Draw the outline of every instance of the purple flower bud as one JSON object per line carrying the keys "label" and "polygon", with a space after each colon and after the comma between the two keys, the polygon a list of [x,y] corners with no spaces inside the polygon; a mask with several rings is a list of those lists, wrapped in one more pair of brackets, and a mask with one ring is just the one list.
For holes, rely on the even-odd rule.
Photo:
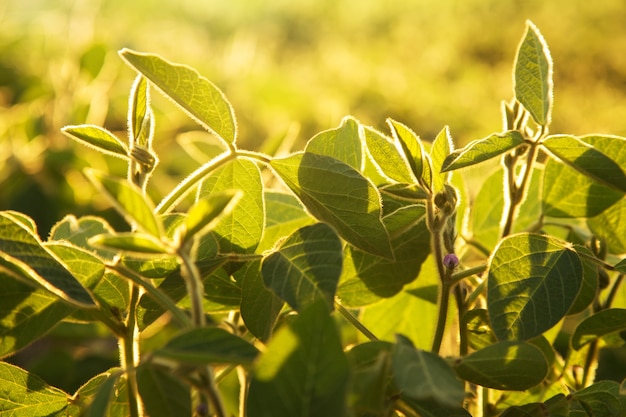
{"label": "purple flower bud", "polygon": [[445,255],[443,259],[443,264],[446,268],[453,269],[458,266],[459,262],[459,261],[458,257],[453,253],[452,253]]}

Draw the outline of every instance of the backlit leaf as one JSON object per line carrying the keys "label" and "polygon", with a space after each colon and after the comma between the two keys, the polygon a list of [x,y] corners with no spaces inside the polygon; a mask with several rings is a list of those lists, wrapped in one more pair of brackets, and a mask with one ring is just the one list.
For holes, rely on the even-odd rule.
{"label": "backlit leaf", "polygon": [[115,208],[126,220],[131,225],[137,227],[141,230],[156,237],[164,237],[163,226],[160,220],[155,215],[155,209],[152,203],[148,198],[144,196],[139,188],[131,184],[126,179],[115,177],[92,169],[88,169],[84,172],[90,180],[102,193],[106,195]]}
{"label": "backlit leaf", "polygon": [[515,97],[531,115],[537,124],[546,126],[550,124],[553,97],[552,60],[548,47],[543,37],[535,25],[527,20],[527,28],[525,36],[519,46],[514,71]]}
{"label": "backlit leaf", "polygon": [[242,194],[241,192],[229,191],[223,192],[215,192],[210,194],[199,200],[188,210],[187,215],[183,223],[180,227],[180,235],[183,243],[187,240],[192,238],[196,235],[203,235],[211,229],[215,227],[222,217],[230,213]]}
{"label": "backlit leaf", "polygon": [[324,131],[319,133],[309,140],[306,145],[305,152],[316,154],[329,156],[342,161],[356,170],[361,171],[363,163],[362,145],[359,133],[359,124],[357,120],[352,117],[345,117],[338,128]]}
{"label": "backlit leaf", "polygon": [[[414,178],[408,183],[413,183],[421,180],[424,176],[424,169],[423,156],[425,153],[421,140],[412,130],[405,125],[392,119],[387,119],[387,123],[390,127],[394,141],[396,145],[397,149],[401,149],[404,157],[408,163]],[[427,181],[427,185],[431,184]]]}
{"label": "backlit leaf", "polygon": [[541,383],[548,374],[548,365],[542,352],[532,344],[513,342],[500,342],[495,344],[489,345],[462,358],[456,363],[455,368],[458,375],[466,381],[489,388],[501,390],[512,390],[523,391]]}
{"label": "backlit leaf", "polygon": [[591,231],[605,242],[610,252],[617,254],[626,253],[626,198],[622,198],[620,201],[596,216],[587,220],[587,223]]}
{"label": "backlit leaf", "polygon": [[445,172],[474,165],[498,156],[521,145],[525,142],[522,134],[518,131],[507,131],[500,133],[496,133],[482,139],[473,141],[466,145],[464,148],[453,151],[446,157],[442,165],[442,172]]}
{"label": "backlit leaf", "polygon": [[416,180],[409,170],[407,164],[407,160],[403,158],[399,148],[397,148],[397,143],[392,142],[392,139],[387,137],[373,128],[365,126],[364,129],[364,136],[367,150],[369,154],[381,173],[389,179],[399,183],[412,184],[416,183]]}
{"label": "backlit leaf", "polygon": [[262,267],[263,278],[267,287],[271,289],[294,309],[301,310],[318,301],[323,300],[331,310],[334,304],[334,297],[342,267],[342,245],[335,231],[329,226],[323,223],[302,227],[280,243],[279,247],[263,260]]}
{"label": "backlit leaf", "polygon": [[5,416],[22,417],[43,416],[54,415],[65,409],[68,404],[68,395],[64,392],[48,385],[41,379],[37,376],[26,371],[18,367],[5,362],[0,362],[0,415]]}
{"label": "backlit leaf", "polygon": [[507,237],[497,246],[490,262],[488,277],[487,307],[493,330],[499,340],[524,341],[539,335],[548,330],[562,319],[567,313],[577,296],[583,281],[583,268],[578,255],[568,244],[543,235],[529,234],[519,234]]}
{"label": "backlit leaf", "polygon": [[146,365],[138,367],[136,374],[139,393],[143,404],[147,413],[152,417],[191,416],[191,396],[189,386],[183,382],[169,371],[146,364]]}
{"label": "backlit leaf", "polygon": [[602,184],[626,194],[626,175],[620,165],[611,158],[589,144],[576,137],[567,135],[555,135],[547,138],[542,142],[544,147],[551,154],[572,168]]}
{"label": "backlit leaf", "polygon": [[237,136],[237,129],[233,109],[223,93],[212,83],[190,67],[169,62],[157,55],[135,52],[128,49],[122,49],[119,54],[126,62],[149,80],[170,99],[171,99],[193,119],[208,130],[229,143],[234,144]]}
{"label": "backlit leaf", "polygon": [[148,84],[144,76],[139,75],[136,79],[131,90],[128,117],[129,132],[133,145],[146,149],[150,149],[153,135],[154,125],[152,111],[150,108],[150,97]]}
{"label": "backlit leaf", "polygon": [[443,170],[443,165],[446,159],[454,149],[453,141],[450,135],[449,129],[447,126],[442,129],[433,142],[430,152],[430,154],[432,165],[432,189],[434,193],[441,192],[444,188],[444,184],[448,183],[451,175]]}
{"label": "backlit leaf", "polygon": [[99,234],[114,233],[113,228],[104,219],[93,216],[86,216],[77,218],[73,215],[68,215],[55,224],[51,230],[49,239],[50,241],[59,240],[63,240],[68,241],[77,246],[90,251],[95,251],[101,258],[111,261],[117,252],[95,248],[88,244],[88,239]]}
{"label": "backlit leaf", "polygon": [[296,197],[285,192],[267,191],[263,194],[266,207],[266,222],[262,240],[257,248],[256,252],[261,253],[267,250],[272,249],[276,242],[280,239],[289,235],[297,229],[303,226],[309,225],[314,223],[315,219],[306,212]]}
{"label": "backlit leaf", "polygon": [[266,351],[256,362],[249,390],[247,410],[249,417],[287,417],[302,416],[317,417],[340,416],[345,414],[350,370],[348,361],[343,351],[340,336],[334,320],[330,317],[325,303],[319,302],[302,311],[295,320],[280,328],[271,340]]}
{"label": "backlit leaf", "polygon": [[388,235],[381,218],[381,202],[377,189],[357,171],[348,165],[336,159],[326,156],[307,153],[298,153],[285,158],[272,160],[271,166],[278,175],[297,196],[312,215],[334,227],[342,238],[358,248],[372,254],[392,259],[393,255]]}
{"label": "backlit leaf", "polygon": [[596,313],[582,321],[577,327],[572,338],[572,347],[577,350],[581,349],[585,345],[605,335],[626,330],[626,309],[614,308],[610,308]]}
{"label": "backlit leaf", "polygon": [[114,234],[105,234],[95,236],[89,239],[89,243],[92,245],[110,249],[115,249],[121,251],[130,253],[137,256],[143,255],[164,254],[169,252],[168,247],[162,242],[151,235],[138,232],[122,232]]}
{"label": "backlit leaf", "polygon": [[129,159],[129,151],[127,145],[117,138],[114,134],[103,128],[95,125],[79,125],[75,126],[65,126],[61,131],[71,138],[91,148],[110,155],[125,159]]}

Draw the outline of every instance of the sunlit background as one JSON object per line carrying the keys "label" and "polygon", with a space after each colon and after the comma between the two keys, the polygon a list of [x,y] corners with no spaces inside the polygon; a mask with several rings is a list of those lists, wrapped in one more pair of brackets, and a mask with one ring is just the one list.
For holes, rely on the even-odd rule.
{"label": "sunlit background", "polygon": [[[0,209],[17,209],[36,217],[44,237],[53,223],[69,212],[85,213],[94,211],[93,192],[80,173],[80,168],[89,165],[124,172],[124,167],[68,141],[58,130],[68,124],[92,123],[104,126],[124,137],[128,92],[135,74],[118,58],[117,51],[123,47],[157,53],[171,61],[192,65],[223,90],[237,111],[241,147],[258,150],[266,140],[295,134],[298,149],[316,132],[337,126],[345,115],[352,114],[364,123],[384,130],[387,116],[409,124],[424,139],[429,140],[447,124],[458,146],[501,129],[500,103],[512,97],[512,64],[528,18],[539,27],[550,47],[555,64],[555,102],[552,132],[626,134],[626,3],[620,0],[571,0],[567,2],[538,0],[412,0],[387,2],[370,0],[212,0],[9,0],[0,3]],[[158,94],[153,94],[157,125],[156,147],[164,156],[151,192],[157,198],[197,164],[176,145],[177,134],[199,128]]]}

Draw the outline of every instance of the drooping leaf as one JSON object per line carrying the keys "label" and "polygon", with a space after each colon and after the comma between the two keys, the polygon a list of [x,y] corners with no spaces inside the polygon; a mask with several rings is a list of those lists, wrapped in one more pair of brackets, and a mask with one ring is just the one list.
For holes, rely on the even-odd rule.
{"label": "drooping leaf", "polygon": [[234,112],[230,104],[222,92],[212,83],[190,67],[169,62],[157,55],[141,53],[122,48],[120,55],[126,62],[153,83],[165,95],[172,100],[193,119],[208,130],[229,143],[234,144],[236,140],[237,130]]}
{"label": "drooping leaf", "polygon": [[169,252],[168,247],[162,242],[151,235],[138,232],[121,232],[114,234],[105,234],[95,236],[89,239],[89,244],[100,247],[117,250],[130,253],[136,256],[144,255],[145,256],[151,256],[155,254],[165,254]]}
{"label": "drooping leaf", "polygon": [[450,178],[450,173],[444,172],[443,167],[444,163],[447,158],[454,149],[453,141],[450,135],[449,129],[447,126],[442,129],[433,142],[430,152],[432,167],[432,191],[435,193],[442,191],[444,188],[444,184],[448,183]]}
{"label": "drooping leaf", "polygon": [[626,194],[626,175],[618,163],[608,156],[591,145],[574,136],[566,135],[553,135],[545,139],[542,143],[544,147],[551,154],[570,167],[604,185],[612,188]]}
{"label": "drooping leaf", "polygon": [[545,126],[550,125],[553,96],[553,65],[548,46],[540,32],[532,22],[527,21],[527,29],[523,39],[519,46],[514,71],[515,97],[530,114],[537,124]]}
{"label": "drooping leaf", "polygon": [[421,267],[430,253],[430,233],[425,223],[426,211],[424,205],[410,205],[399,209],[384,217],[383,221],[391,237],[391,242],[395,257],[394,261],[372,255],[350,246],[344,250],[344,265],[337,294],[344,305],[353,307],[366,305],[383,298],[390,297],[399,292],[404,286],[417,278],[420,272]]}
{"label": "drooping leaf", "polygon": [[40,286],[69,304],[82,308],[95,308],[96,306],[90,294],[56,257],[40,244],[39,238],[30,230],[26,228],[20,221],[16,221],[10,212],[0,212],[0,268],[16,278],[31,284]]}
{"label": "drooping leaf", "polygon": [[510,236],[500,242],[490,260],[488,279],[487,306],[492,328],[499,340],[524,341],[539,335],[553,326],[565,316],[575,300],[583,281],[583,268],[578,255],[568,244],[547,236],[524,233]]}
{"label": "drooping leaf", "polygon": [[164,236],[163,226],[160,220],[155,214],[155,210],[154,206],[150,200],[142,194],[141,190],[124,179],[115,177],[92,169],[86,169],[85,174],[90,180],[101,192],[107,196],[110,202],[114,207],[126,220],[131,225],[137,227],[141,230],[158,238]]}
{"label": "drooping leaf", "polygon": [[285,302],[265,286],[261,271],[261,261],[255,261],[246,263],[246,265],[234,273],[238,282],[241,282],[241,299],[240,312],[243,320],[247,328],[252,334],[263,342],[267,342],[271,336],[274,328],[274,325]]}
{"label": "drooping leaf", "polygon": [[548,374],[548,365],[544,356],[540,349],[530,343],[511,342],[505,341],[489,345],[462,358],[455,364],[456,373],[466,381],[489,388],[501,390],[512,390],[523,391],[541,383]]}
{"label": "drooping leaf", "polygon": [[75,126],[67,126],[61,129],[67,136],[91,148],[99,151],[103,153],[121,158],[128,159],[130,154],[129,153],[128,146],[115,136],[114,134],[103,128],[95,125],[79,125]]}
{"label": "drooping leaf", "polygon": [[299,153],[285,158],[271,160],[271,166],[278,175],[296,195],[312,215],[334,227],[342,238],[362,250],[380,256],[392,259],[393,255],[388,235],[381,218],[381,202],[377,189],[357,171],[339,160],[326,156],[307,153]]}
{"label": "drooping leaf", "polygon": [[4,362],[0,362],[0,415],[4,416],[25,417],[55,415],[67,407],[68,403],[68,394],[56,388],[50,386],[37,376],[9,363]]}
{"label": "drooping leaf", "polygon": [[155,417],[187,416],[191,415],[191,396],[189,386],[169,371],[148,364],[138,367],[136,374],[137,378],[137,385],[142,402],[148,415]]}
{"label": "drooping leaf", "polygon": [[[402,150],[402,154],[404,158],[408,163],[414,178],[408,183],[416,183],[424,177],[424,164],[423,160],[425,152],[420,138],[409,128],[405,125],[392,119],[387,119],[387,123],[390,127],[396,148]],[[426,181],[427,186],[431,184]]]}
{"label": "drooping leaf", "polygon": [[319,302],[302,311],[294,321],[279,329],[270,342],[265,353],[256,362],[249,390],[248,401],[248,417],[291,417],[296,416],[323,417],[345,415],[350,370],[348,361],[343,351],[340,337],[335,322],[329,315],[325,303]]}
{"label": "drooping leaf", "polygon": [[221,253],[253,253],[261,239],[265,222],[265,207],[263,197],[263,184],[259,168],[251,161],[238,159],[228,163],[216,171],[204,180],[198,194],[198,199],[202,199],[217,193],[238,190],[243,191],[243,195],[232,209],[222,217],[210,234],[217,238]]}
{"label": "drooping leaf", "polygon": [[259,352],[255,347],[243,339],[221,328],[213,327],[206,327],[188,330],[171,338],[162,348],[157,349],[154,353],[156,359],[160,357],[173,360],[179,363],[197,365],[216,364],[251,364]]}
{"label": "drooping leaf", "polygon": [[226,191],[224,192],[214,192],[199,200],[188,210],[187,215],[183,223],[179,228],[179,235],[181,239],[181,245],[188,240],[197,235],[202,235],[215,227],[222,217],[230,213],[243,193],[234,191]]}
{"label": "drooping leaf", "polygon": [[338,128],[320,132],[308,141],[305,150],[305,152],[332,157],[345,163],[358,171],[362,171],[363,157],[362,144],[359,133],[359,124],[357,120],[352,117],[345,117]]}
{"label": "drooping leaf", "polygon": [[392,142],[392,139],[372,128],[367,126],[364,129],[364,137],[367,151],[382,175],[395,182],[407,184],[413,184],[416,182],[407,165],[408,161],[403,158],[401,152],[396,143]]}
{"label": "drooping leaf", "polygon": [[150,149],[152,141],[154,127],[153,116],[150,106],[150,97],[148,85],[145,77],[138,75],[131,89],[129,110],[128,115],[128,123],[131,142],[135,146],[145,149]]}
{"label": "drooping leaf", "polygon": [[275,251],[263,259],[262,266],[263,279],[267,287],[271,289],[293,308],[299,311],[318,301],[323,300],[332,311],[334,303],[334,297],[342,267],[342,247],[341,242],[336,233],[331,227],[323,223],[318,223],[313,225],[300,228],[281,243]]}
{"label": "drooping leaf", "polygon": [[575,350],[579,350],[585,345],[605,335],[626,330],[626,309],[616,308],[611,308],[596,313],[582,321],[577,327],[572,337],[572,346]]}
{"label": "drooping leaf", "polygon": [[393,378],[395,386],[401,391],[403,395],[417,402],[431,401],[444,406],[461,406],[465,395],[462,382],[457,379],[453,371],[443,358],[433,353],[417,349],[405,338],[399,336],[391,355]]}
{"label": "drooping leaf", "polygon": [[520,146],[525,143],[523,136],[519,131],[512,130],[499,133],[495,133],[482,139],[473,141],[466,145],[464,148],[453,151],[446,157],[442,165],[442,172],[452,171],[457,169],[474,165],[493,158]]}

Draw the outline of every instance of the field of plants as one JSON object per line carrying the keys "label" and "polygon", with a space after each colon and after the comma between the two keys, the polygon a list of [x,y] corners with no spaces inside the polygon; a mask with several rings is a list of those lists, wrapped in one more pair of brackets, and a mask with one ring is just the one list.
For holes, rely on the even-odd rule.
{"label": "field of plants", "polygon": [[25,0],[0,4],[0,290],[0,416],[64,415],[329,416],[621,416],[626,410],[626,297],[624,288],[626,217],[626,5],[619,1],[428,1],[397,2],[312,0],[255,2],[137,1]]}

